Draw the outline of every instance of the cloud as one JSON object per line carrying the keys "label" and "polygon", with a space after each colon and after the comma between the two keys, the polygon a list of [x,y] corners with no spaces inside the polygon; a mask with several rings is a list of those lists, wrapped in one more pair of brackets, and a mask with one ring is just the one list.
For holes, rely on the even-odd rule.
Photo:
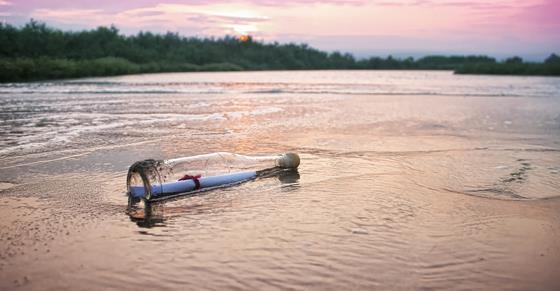
{"label": "cloud", "polygon": [[53,23],[85,25],[105,25],[116,24],[120,27],[131,28],[138,30],[144,29],[153,31],[170,30],[188,34],[205,35],[243,34],[251,33],[256,35],[259,31],[258,25],[268,22],[270,18],[241,6],[224,5],[202,6],[197,6],[177,4],[159,4],[155,6],[131,9],[115,13],[99,9],[36,9],[30,16],[36,19]]}
{"label": "cloud", "polygon": [[62,20],[66,19],[71,20],[75,20],[79,18],[90,18],[94,16],[99,16],[103,14],[103,10],[99,9],[74,9],[62,10],[42,9],[38,9],[31,14],[37,16],[48,18],[54,18]]}
{"label": "cloud", "polygon": [[[370,1],[358,0],[324,0],[326,1],[318,0],[288,0],[284,1],[266,0],[250,0],[246,2],[258,5],[273,6],[301,5],[302,4],[319,4],[326,5],[324,4],[337,5],[362,5],[367,3]],[[208,3],[215,3],[215,1],[208,1]]]}
{"label": "cloud", "polygon": [[7,6],[12,5],[12,3],[8,1],[2,0],[0,0],[0,6]]}
{"label": "cloud", "polygon": [[419,6],[435,8],[440,7],[453,7],[471,9],[479,9],[488,10],[505,9],[515,7],[521,7],[525,6],[529,3],[540,0],[517,1],[511,0],[498,0],[490,2],[486,0],[474,0],[470,1],[458,0],[398,0],[396,1],[373,1],[372,3],[376,5],[383,6]]}
{"label": "cloud", "polygon": [[516,26],[520,29],[528,31],[533,34],[551,36],[555,37],[556,44],[560,49],[560,1],[554,0],[546,0],[540,3],[528,6],[514,14],[510,16],[507,22],[514,26]]}
{"label": "cloud", "polygon": [[[341,6],[350,5],[361,5],[370,2],[365,0],[287,0],[283,1],[279,0],[235,0],[231,1],[225,0],[149,0],[120,1],[110,0],[98,0],[94,1],[86,0],[21,0],[13,4],[19,11],[29,13],[34,10],[39,9],[92,9],[103,8],[109,11],[116,12],[121,12],[126,10],[149,7],[153,7],[160,4],[198,6],[221,5],[239,4],[255,6],[278,7],[298,6],[307,5],[337,5]],[[0,0],[0,2],[9,2],[6,0]]]}
{"label": "cloud", "polygon": [[559,25],[560,23],[560,1],[554,0],[546,0],[542,2],[528,7],[523,11],[521,15],[531,20],[545,22],[550,24]]}
{"label": "cloud", "polygon": [[249,16],[237,15],[217,14],[207,14],[211,17],[225,21],[234,22],[264,22],[270,20],[270,18],[269,17],[259,16]]}
{"label": "cloud", "polygon": [[84,23],[93,22],[98,23],[101,22],[102,24],[108,15],[103,12],[103,10],[97,9],[69,9],[65,10],[45,9],[39,9],[34,11],[30,16],[41,20],[49,20],[64,23]]}

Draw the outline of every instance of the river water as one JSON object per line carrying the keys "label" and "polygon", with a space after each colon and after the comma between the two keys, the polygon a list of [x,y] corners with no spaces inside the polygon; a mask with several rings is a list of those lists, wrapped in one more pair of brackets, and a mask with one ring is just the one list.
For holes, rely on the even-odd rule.
{"label": "river water", "polygon": [[[429,289],[560,290],[560,78],[480,76],[462,76],[443,71],[302,71],[294,72],[257,72],[156,74],[0,85],[0,289],[81,290],[120,289],[265,290]],[[150,158],[165,159],[226,150],[243,154],[299,153],[302,160],[298,171],[162,203],[151,220],[139,221],[127,216],[125,189],[127,167],[136,161]]]}

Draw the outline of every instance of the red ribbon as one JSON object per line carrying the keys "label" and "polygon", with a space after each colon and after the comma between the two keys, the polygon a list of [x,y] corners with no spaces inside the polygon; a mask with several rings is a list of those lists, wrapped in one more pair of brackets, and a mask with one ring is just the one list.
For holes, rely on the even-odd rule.
{"label": "red ribbon", "polygon": [[201,177],[200,173],[199,175],[192,176],[190,175],[186,175],[179,179],[178,181],[191,180],[195,183],[195,187],[194,190],[196,190],[200,189],[200,183],[199,178]]}

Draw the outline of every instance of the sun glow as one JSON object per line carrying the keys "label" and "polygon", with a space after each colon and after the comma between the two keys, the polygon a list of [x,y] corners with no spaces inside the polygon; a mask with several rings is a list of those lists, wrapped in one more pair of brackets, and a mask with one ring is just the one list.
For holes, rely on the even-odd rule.
{"label": "sun glow", "polygon": [[246,10],[242,10],[230,11],[227,8],[224,12],[220,9],[215,9],[217,10],[205,10],[206,14],[224,18],[234,19],[238,20],[255,21],[264,21],[269,20],[269,18],[257,14],[257,13],[250,11]]}
{"label": "sun glow", "polygon": [[249,24],[232,24],[230,25],[226,25],[226,27],[230,28],[234,32],[239,35],[244,36],[251,34],[253,34],[258,31],[257,27],[255,25]]}
{"label": "sun glow", "polygon": [[251,38],[251,36],[249,35],[241,35],[239,38],[240,41],[243,42],[248,42]]}

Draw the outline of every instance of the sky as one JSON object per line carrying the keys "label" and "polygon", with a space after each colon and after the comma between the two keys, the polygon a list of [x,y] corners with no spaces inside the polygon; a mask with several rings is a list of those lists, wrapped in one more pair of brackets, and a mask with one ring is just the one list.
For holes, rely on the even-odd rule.
{"label": "sky", "polygon": [[136,0],[132,1],[116,0],[0,0],[0,21],[21,26],[31,18],[45,22],[51,26],[67,30],[87,29],[115,24],[123,34],[133,34],[139,31],[166,32],[177,32],[186,36],[197,36],[252,35],[254,39],[267,41],[306,43],[320,50],[350,52],[358,57],[385,56],[391,54],[398,57],[411,56],[418,57],[430,54],[485,54],[501,58],[516,55],[532,60],[542,59],[554,52],[560,54],[560,0],[362,0],[328,0],[324,1],[306,0],[245,0],[223,1],[195,0],[189,1],[167,0]]}

